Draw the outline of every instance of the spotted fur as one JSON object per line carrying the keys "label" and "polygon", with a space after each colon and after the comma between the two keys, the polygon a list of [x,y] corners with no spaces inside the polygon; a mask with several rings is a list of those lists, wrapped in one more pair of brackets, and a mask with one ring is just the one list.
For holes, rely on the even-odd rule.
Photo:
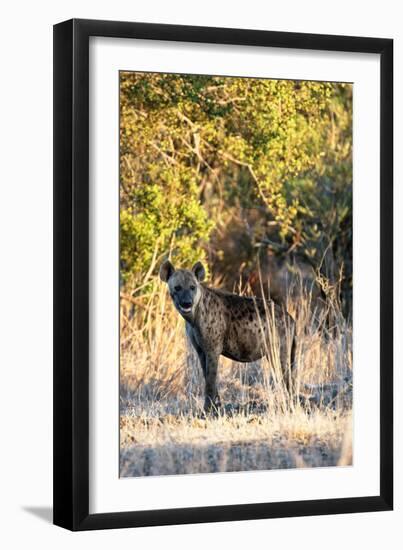
{"label": "spotted fur", "polygon": [[202,264],[198,261],[191,270],[177,269],[167,260],[160,267],[160,278],[166,282],[174,305],[186,322],[186,331],[193,346],[197,353],[205,379],[205,411],[221,405],[216,385],[219,356],[222,355],[238,362],[253,362],[273,352],[271,337],[273,333],[272,320],[274,320],[279,341],[280,359],[286,387],[290,388],[291,380],[291,371],[294,364],[295,343],[294,339],[295,323],[285,309],[274,302],[252,297],[241,296],[210,287],[203,283],[205,276],[205,270]]}

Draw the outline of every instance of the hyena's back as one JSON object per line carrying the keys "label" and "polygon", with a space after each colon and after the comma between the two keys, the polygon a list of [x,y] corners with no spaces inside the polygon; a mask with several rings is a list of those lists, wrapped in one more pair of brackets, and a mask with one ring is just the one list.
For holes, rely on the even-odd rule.
{"label": "hyena's back", "polygon": [[268,354],[269,350],[274,344],[273,339],[278,339],[280,344],[280,353],[284,354],[281,348],[285,347],[289,337],[287,330],[293,331],[293,321],[283,308],[271,301],[265,302],[258,298],[250,298],[222,292],[213,290],[225,309],[226,328],[222,353],[225,357],[241,362],[250,362],[255,361]]}

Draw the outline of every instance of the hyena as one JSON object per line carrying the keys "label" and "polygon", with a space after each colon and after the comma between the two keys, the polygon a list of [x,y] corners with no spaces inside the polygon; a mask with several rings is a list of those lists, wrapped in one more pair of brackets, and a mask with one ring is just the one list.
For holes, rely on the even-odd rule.
{"label": "hyena", "polygon": [[275,324],[275,333],[278,337],[280,357],[284,381],[289,391],[291,386],[295,351],[295,323],[285,309],[270,300],[264,301],[260,298],[241,296],[210,287],[202,283],[205,277],[205,270],[201,262],[197,262],[191,270],[175,269],[171,262],[165,261],[160,268],[160,278],[167,283],[171,297],[176,308],[186,322],[186,332],[198,356],[205,380],[205,397],[204,410],[208,411],[221,406],[216,384],[218,363],[220,354],[239,362],[253,362],[272,352],[273,320]]}

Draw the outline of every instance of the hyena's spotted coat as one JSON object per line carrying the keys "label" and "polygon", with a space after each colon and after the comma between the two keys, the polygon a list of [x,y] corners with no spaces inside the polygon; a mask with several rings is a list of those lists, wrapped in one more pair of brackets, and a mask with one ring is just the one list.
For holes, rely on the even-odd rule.
{"label": "hyena's spotted coat", "polygon": [[[209,410],[212,406],[218,407],[220,403],[216,382],[219,356],[223,355],[238,362],[253,362],[273,352],[272,334],[276,333],[279,343],[280,359],[285,383],[290,389],[291,379],[291,372],[294,362],[295,338],[294,339],[295,322],[283,308],[271,301],[264,302],[263,299],[240,296],[209,287],[202,283],[205,276],[205,269],[199,261],[191,270],[177,269],[167,260],[160,268],[160,278],[168,284],[169,291],[175,306],[186,322],[186,331],[198,355],[206,382],[205,401],[205,410]],[[273,319],[276,327],[273,331]]]}

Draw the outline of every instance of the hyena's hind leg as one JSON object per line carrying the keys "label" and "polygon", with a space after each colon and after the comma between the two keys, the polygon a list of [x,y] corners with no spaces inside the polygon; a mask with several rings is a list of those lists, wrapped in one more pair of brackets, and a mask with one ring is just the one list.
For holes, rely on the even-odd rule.
{"label": "hyena's hind leg", "polygon": [[295,395],[296,387],[296,344],[295,323],[293,319],[289,318],[284,324],[282,334],[280,340],[280,358],[283,381],[286,390],[291,398]]}

